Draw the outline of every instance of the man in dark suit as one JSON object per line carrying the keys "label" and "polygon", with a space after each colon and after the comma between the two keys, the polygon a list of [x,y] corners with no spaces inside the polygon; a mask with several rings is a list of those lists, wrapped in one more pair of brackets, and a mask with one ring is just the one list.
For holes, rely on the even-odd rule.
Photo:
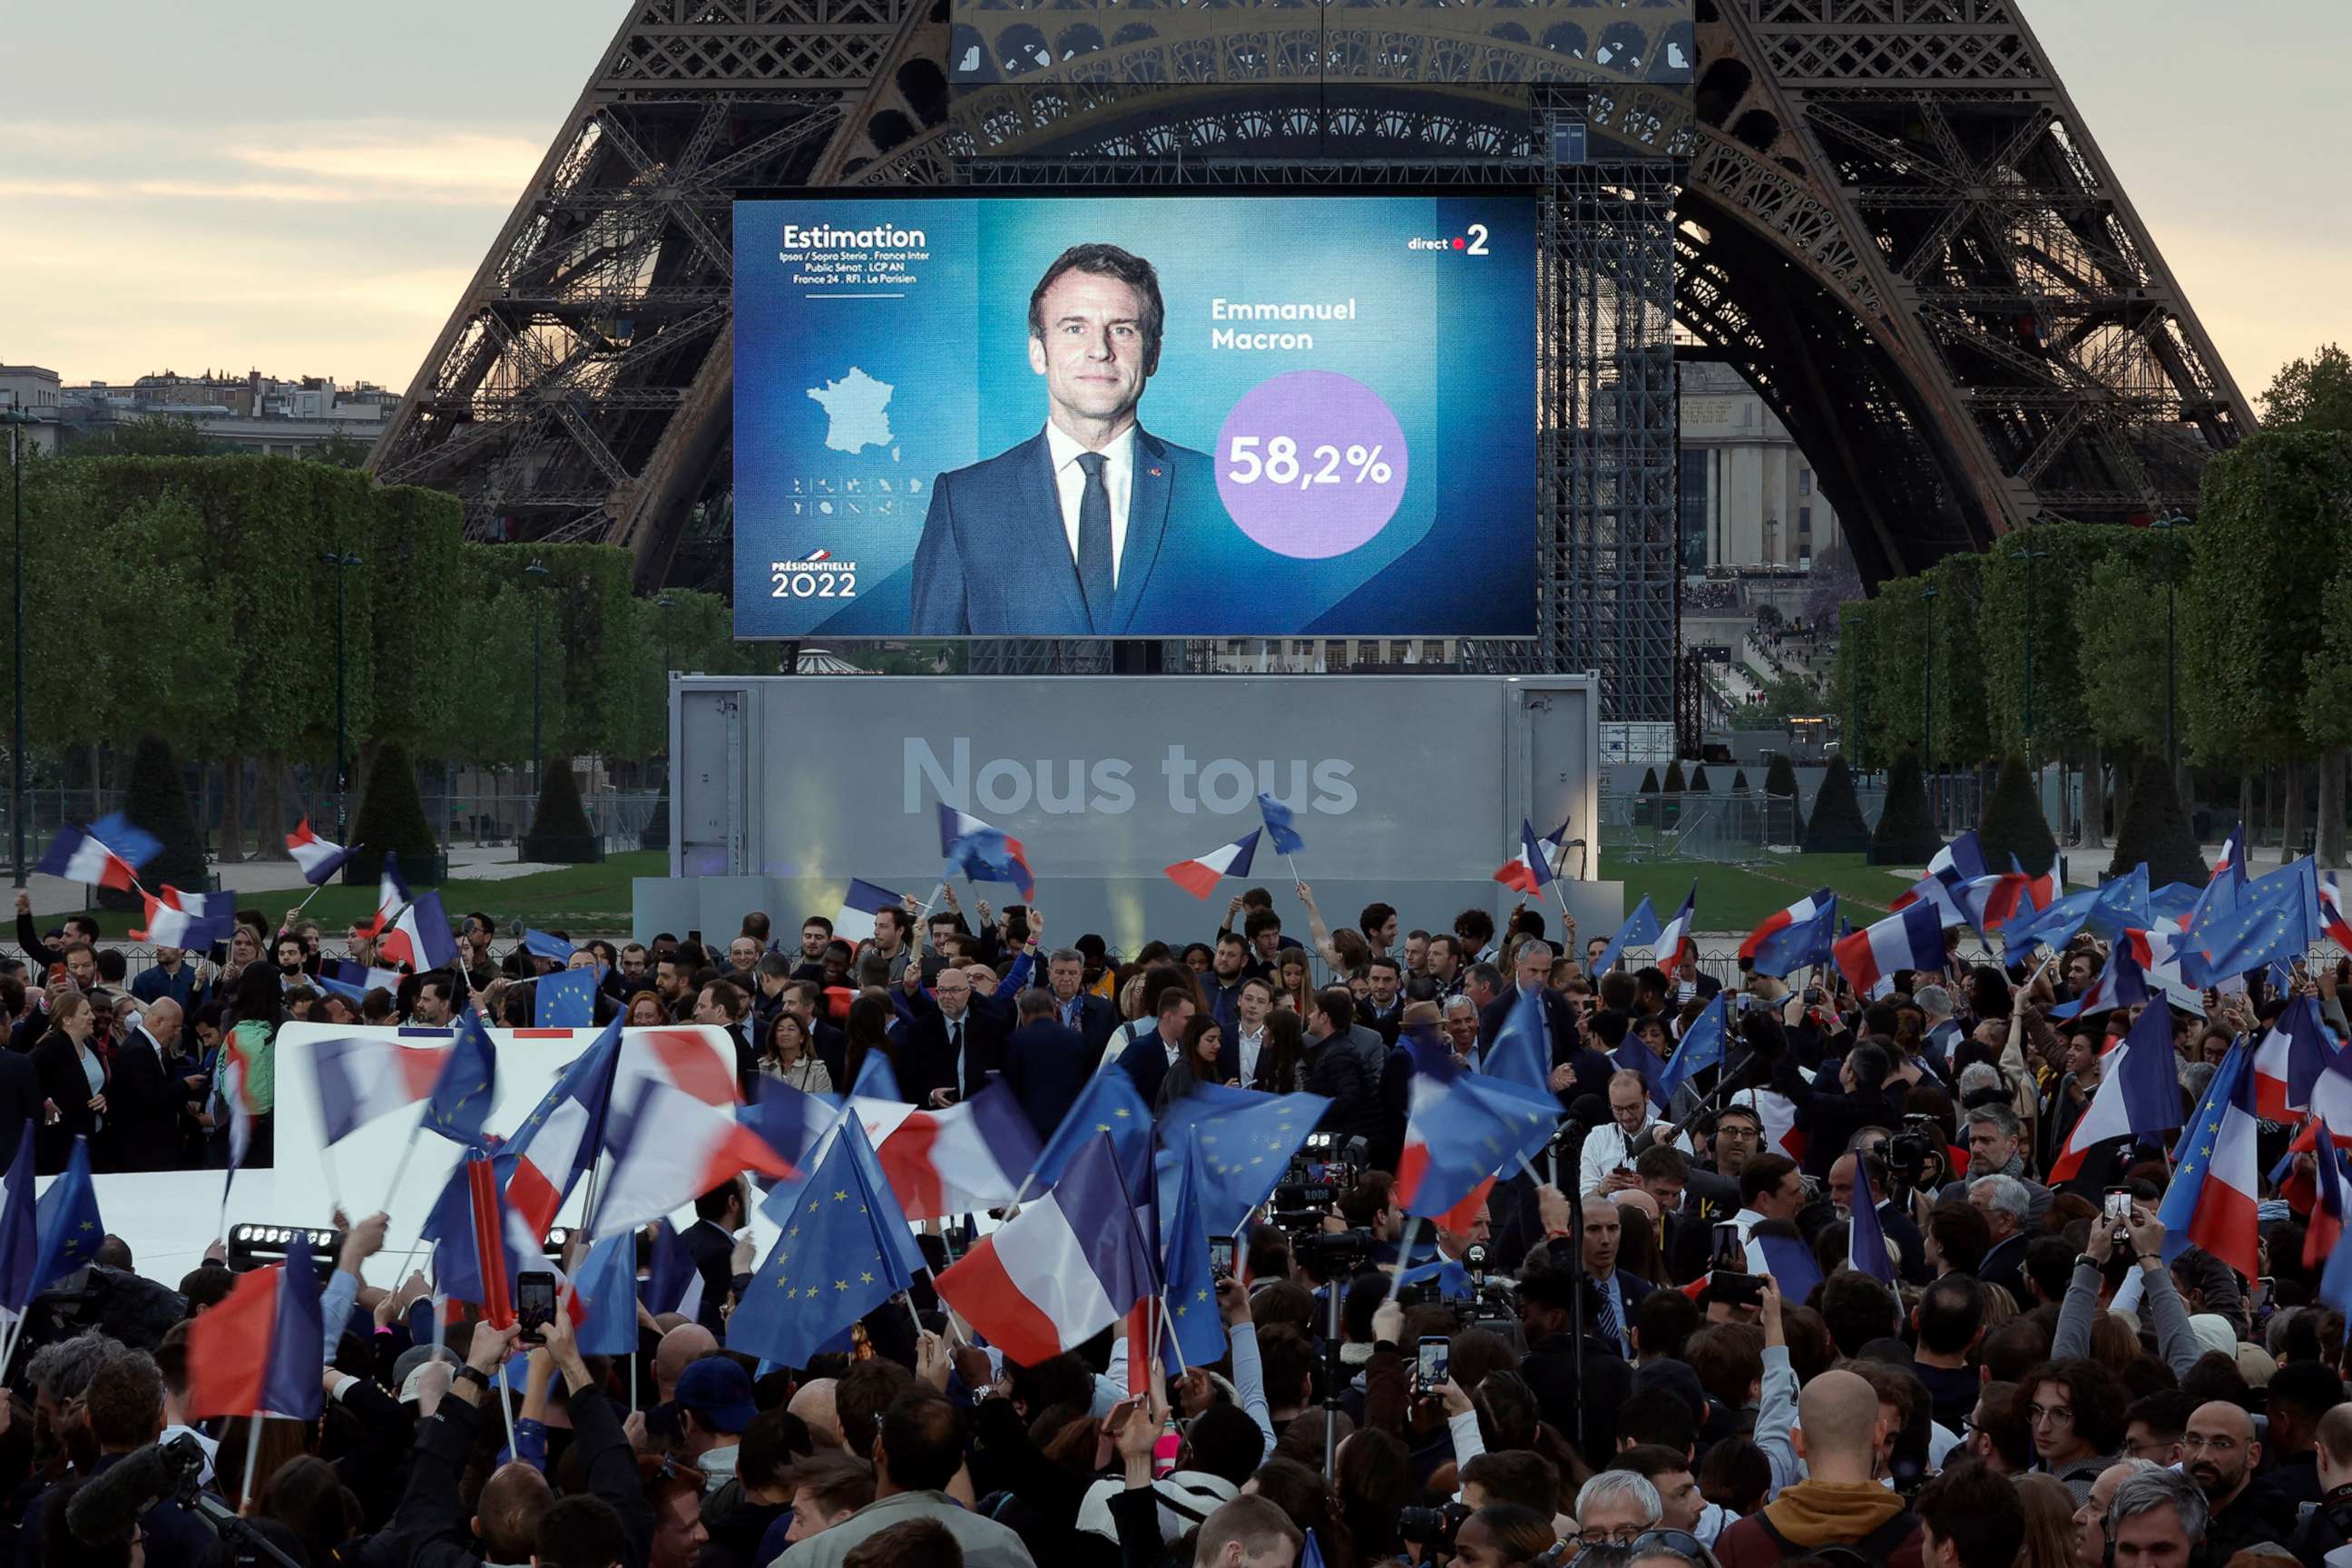
{"label": "man in dark suit", "polygon": [[[44,1096],[30,1056],[19,1050],[0,1048],[0,1170],[5,1170],[14,1156],[19,1138],[27,1123],[37,1124],[42,1118]],[[175,1143],[164,1151],[167,1159]]]}
{"label": "man in dark suit", "polygon": [[696,1198],[697,1221],[679,1237],[704,1283],[696,1321],[723,1339],[725,1321],[724,1309],[733,1297],[750,1285],[749,1272],[738,1273],[732,1265],[737,1242],[733,1233],[746,1224],[747,1205],[744,1178],[740,1175]]}
{"label": "man in dark suit", "polygon": [[2022,1266],[2031,1237],[2027,1228],[2030,1199],[2022,1183],[2014,1177],[1998,1173],[1975,1179],[1969,1188],[1968,1201],[1984,1214],[1995,1243],[1974,1272],[1983,1284],[2003,1286],[2018,1302],[2031,1300],[2022,1285]]}
{"label": "man in dark suit", "polygon": [[1085,956],[1076,949],[1055,949],[1047,963],[1047,987],[1055,1000],[1056,1021],[1077,1031],[1097,1063],[1119,1020],[1117,1007],[1109,999],[1084,991]]}
{"label": "man in dark suit", "polygon": [[1049,994],[1034,988],[1022,992],[1018,999],[1019,1025],[1005,1042],[1002,1081],[1012,1090],[1042,1143],[1052,1136],[1098,1066],[1099,1049],[1087,1045],[1079,1032],[1056,1020],[1056,1005]]}
{"label": "man in dark suit", "polygon": [[1577,1097],[1590,1093],[1605,1103],[1609,1079],[1616,1066],[1607,1055],[1585,1043],[1567,1000],[1548,985],[1554,957],[1548,945],[1530,942],[1519,950],[1514,984],[1481,1009],[1479,1035],[1482,1061],[1523,994],[1536,995],[1542,1010],[1548,1062],[1553,1071],[1553,1086],[1563,1104],[1572,1103]]}
{"label": "man in dark suit", "polygon": [[177,1164],[177,1112],[185,1097],[173,1082],[164,1061],[182,1027],[184,1014],[178,1004],[165,996],[150,1005],[138,1026],[115,1049],[109,1103],[119,1163],[126,1170],[167,1169]]}
{"label": "man in dark suit", "polygon": [[1147,1107],[1155,1104],[1164,1077],[1180,1054],[1187,1026],[1196,1008],[1187,989],[1171,985],[1160,996],[1156,1030],[1135,1039],[1119,1056],[1118,1066],[1129,1073]]}
{"label": "man in dark suit", "polygon": [[916,554],[912,587],[912,631],[928,636],[1105,636],[1186,629],[1188,600],[1168,593],[1185,568],[1184,550],[1198,545],[1191,517],[1223,519],[1212,458],[1142,430],[1136,414],[1148,380],[1157,370],[1166,310],[1151,264],[1113,245],[1087,243],[1066,250],[1047,269],[1029,300],[1028,360],[1033,372],[1045,379],[1048,417],[1041,433],[989,459],[938,476]]}
{"label": "man in dark suit", "polygon": [[1368,994],[1358,1005],[1356,1022],[1380,1035],[1387,1047],[1397,1046],[1405,1000],[1402,992],[1402,970],[1399,961],[1384,954],[1372,957],[1368,967]]}
{"label": "man in dark suit", "polygon": [[[1869,1190],[1884,1237],[1895,1246],[1901,1256],[1897,1272],[1905,1282],[1924,1286],[1933,1276],[1926,1261],[1924,1237],[1911,1216],[1885,1194],[1882,1162],[1876,1170],[1865,1170],[1860,1173],[1869,1178]],[[1855,1198],[1858,1156],[1852,1152],[1841,1153],[1830,1165],[1826,1182],[1829,1198],[1842,1212],[1849,1213]]]}
{"label": "man in dark suit", "polygon": [[[1595,1196],[1580,1200],[1581,1256],[1588,1280],[1587,1313],[1591,1334],[1630,1362],[1634,1351],[1632,1331],[1639,1304],[1653,1289],[1650,1283],[1616,1268],[1622,1232],[1620,1211],[1610,1199]],[[1565,1239],[1554,1245],[1566,1247]]]}
{"label": "man in dark suit", "polygon": [[898,1047],[903,1089],[914,1096],[916,1102],[939,1109],[976,1094],[1003,1066],[1004,1043],[1014,1025],[1013,1005],[1007,995],[977,995],[964,969],[950,966],[938,972],[935,992],[924,992],[919,965],[909,964],[902,982],[908,1020]]}

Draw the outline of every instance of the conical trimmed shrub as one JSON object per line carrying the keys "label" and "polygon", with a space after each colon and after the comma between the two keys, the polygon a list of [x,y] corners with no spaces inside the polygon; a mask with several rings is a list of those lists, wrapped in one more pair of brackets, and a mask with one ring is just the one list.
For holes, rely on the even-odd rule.
{"label": "conical trimmed shrub", "polygon": [[1743,768],[1736,769],[1731,786],[1732,793],[1736,795],[1744,795],[1749,792],[1750,787],[1748,776]]}
{"label": "conical trimmed shrub", "polygon": [[[142,739],[134,754],[122,808],[125,816],[162,842],[162,851],[139,869],[140,879],[147,888],[159,889],[166,884],[194,892],[206,888],[207,867],[202,840],[190,806],[184,779],[168,742],[151,735]],[[141,897],[135,889],[100,889],[97,900],[101,908],[126,910],[142,909]]]}
{"label": "conical trimmed shrub", "polygon": [[1685,792],[1688,786],[1679,759],[1670,761],[1663,785],[1664,792],[1672,795],[1677,795]]}
{"label": "conical trimmed shrub", "polygon": [[2043,814],[2032,776],[2014,754],[2003,757],[1978,828],[1988,870],[2006,872],[2012,856],[2026,872],[2039,877],[2054,864],[2056,843]]}
{"label": "conical trimmed shrub", "polygon": [[1705,764],[1701,762],[1695,769],[1688,781],[1687,788],[1692,793],[1704,794],[1710,793],[1711,789],[1706,770]]}
{"label": "conical trimmed shrub", "polygon": [[2177,881],[2201,888],[2208,879],[2208,869],[2179,798],[2170,771],[2159,755],[2146,751],[2139,757],[2121,815],[2109,876],[2123,875],[2145,860],[2151,888]]}
{"label": "conical trimmed shrub", "polygon": [[1654,766],[1646,769],[1636,795],[1633,813],[1634,826],[1652,829],[1657,825],[1659,781]]}
{"label": "conical trimmed shrub", "polygon": [[595,862],[602,859],[601,845],[587,816],[567,758],[557,758],[548,766],[530,829],[522,841],[520,858],[526,861],[572,864]]}
{"label": "conical trimmed shrub", "polygon": [[414,770],[404,744],[389,741],[379,747],[360,810],[351,829],[354,852],[344,872],[346,882],[373,884],[380,875],[383,853],[389,850],[396,854],[404,879],[414,886],[436,881],[439,847],[424,812]]}
{"label": "conical trimmed shrub", "polygon": [[1812,814],[1805,827],[1802,843],[1805,853],[1865,853],[1871,847],[1871,830],[1862,813],[1846,760],[1841,755],[1833,759],[1815,797]]}
{"label": "conical trimmed shrub", "polygon": [[1770,760],[1764,785],[1765,792],[1769,795],[1794,797],[1799,794],[1798,785],[1792,764],[1785,755],[1775,753]]}
{"label": "conical trimmed shrub", "polygon": [[652,813],[642,828],[639,838],[639,848],[646,850],[667,850],[670,844],[670,784],[666,773]]}
{"label": "conical trimmed shrub", "polygon": [[1915,752],[1906,751],[1896,761],[1891,772],[1882,816],[1869,845],[1868,860],[1874,865],[1923,866],[1943,845],[1932,824],[1922,771]]}

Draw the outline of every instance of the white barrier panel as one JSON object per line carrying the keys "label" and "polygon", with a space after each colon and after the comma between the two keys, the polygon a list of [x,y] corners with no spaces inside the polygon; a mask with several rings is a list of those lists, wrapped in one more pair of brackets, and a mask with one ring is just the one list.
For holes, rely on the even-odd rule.
{"label": "white barrier panel", "polygon": [[[280,1029],[275,1047],[275,1168],[239,1172],[229,1190],[226,1222],[327,1226],[335,1193],[354,1220],[384,1206],[392,1215],[385,1254],[369,1271],[372,1283],[390,1288],[397,1260],[411,1248],[437,1194],[464,1153],[459,1144],[423,1132],[388,1205],[387,1188],[423,1113],[422,1101],[366,1124],[330,1150],[324,1148],[313,1049],[321,1038],[358,1036],[393,1039],[411,1048],[446,1047],[452,1032],[289,1023]],[[139,1273],[174,1286],[222,1231],[222,1171],[169,1171],[99,1175],[95,1184],[106,1228],[130,1244]],[[647,1077],[690,1082],[709,1097],[732,1093],[735,1049],[723,1030],[696,1026],[625,1030],[614,1092],[616,1105],[629,1107]],[[600,1031],[584,1029],[488,1030],[497,1053],[497,1094],[485,1131],[510,1137],[566,1067],[592,1046]],[[559,1224],[576,1224],[582,1216],[585,1179],[563,1206]],[[695,1050],[708,1051],[712,1068],[708,1075]]]}

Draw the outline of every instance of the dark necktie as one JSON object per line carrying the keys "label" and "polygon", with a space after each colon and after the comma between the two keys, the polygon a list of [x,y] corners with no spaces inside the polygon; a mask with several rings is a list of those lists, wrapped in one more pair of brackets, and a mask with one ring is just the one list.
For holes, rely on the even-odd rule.
{"label": "dark necktie", "polygon": [[956,1082],[954,1087],[961,1092],[964,1079],[963,1048],[963,1023],[961,1018],[950,1022],[950,1054],[954,1066]]}
{"label": "dark necktie", "polygon": [[1098,452],[1079,453],[1076,460],[1085,473],[1079,512],[1077,555],[1078,574],[1095,631],[1108,630],[1114,591],[1110,503],[1104,474],[1106,458]]}

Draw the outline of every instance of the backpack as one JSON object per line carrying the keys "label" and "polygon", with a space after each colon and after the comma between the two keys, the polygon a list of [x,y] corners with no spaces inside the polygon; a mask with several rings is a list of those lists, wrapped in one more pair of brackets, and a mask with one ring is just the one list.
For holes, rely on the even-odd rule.
{"label": "backpack", "polygon": [[1904,1509],[1870,1533],[1851,1542],[1831,1542],[1807,1548],[1790,1542],[1775,1528],[1765,1512],[1759,1510],[1753,1517],[1782,1557],[1811,1556],[1842,1568],[1880,1568],[1919,1524],[1916,1515]]}

